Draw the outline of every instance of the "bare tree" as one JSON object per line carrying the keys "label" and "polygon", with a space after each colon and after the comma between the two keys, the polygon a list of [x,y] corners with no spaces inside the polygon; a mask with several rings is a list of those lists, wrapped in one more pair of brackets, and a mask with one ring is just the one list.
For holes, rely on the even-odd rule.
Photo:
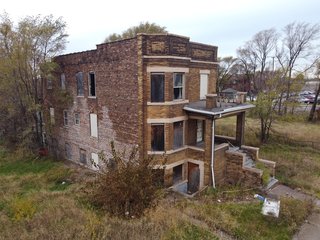
{"label": "bare tree", "polygon": [[224,88],[225,84],[229,82],[232,77],[236,72],[235,65],[237,61],[237,59],[232,57],[233,56],[227,56],[229,57],[219,58],[218,59],[219,64],[218,73],[217,92],[219,92]]}
{"label": "bare tree", "polygon": [[252,54],[253,52],[255,56],[259,65],[259,70],[258,87],[260,90],[264,89],[265,85],[264,80],[264,74],[266,67],[267,63],[267,59],[275,48],[277,43],[278,35],[275,29],[271,28],[273,29],[269,29],[258,32],[248,44],[251,48]]}
{"label": "bare tree", "polygon": [[317,63],[316,72],[317,79],[319,82],[317,87],[317,91],[316,92],[314,101],[312,105],[308,119],[308,121],[313,121],[315,112],[319,97],[320,93],[320,62]]}
{"label": "bare tree", "polygon": [[275,49],[278,37],[278,35],[275,29],[264,30],[259,32],[253,36],[251,40],[245,43],[245,45],[237,50],[237,56],[239,60],[242,65],[248,80],[248,81],[253,82],[253,87],[255,92],[259,92],[263,90],[266,86],[265,81],[265,72],[267,64],[267,59]]}
{"label": "bare tree", "polygon": [[257,56],[253,53],[249,47],[250,46],[247,46],[240,48],[237,50],[238,64],[242,66],[242,69],[243,73],[246,77],[246,81],[250,83],[251,89],[249,96],[252,97],[252,92],[257,93],[257,89],[255,77],[256,77],[257,61]]}
{"label": "bare tree", "polygon": [[[284,35],[281,48],[277,50],[276,56],[280,64],[285,75],[284,84],[286,85],[285,94],[281,94],[280,107],[281,108],[282,95],[285,95],[285,100],[288,101],[291,91],[292,81],[292,77],[294,69],[299,59],[304,59],[306,60],[315,54],[311,51],[314,49],[314,41],[319,39],[320,25],[318,24],[311,25],[307,23],[294,23],[296,22],[286,25],[283,31]],[[288,112],[286,106],[284,109],[284,113]]]}

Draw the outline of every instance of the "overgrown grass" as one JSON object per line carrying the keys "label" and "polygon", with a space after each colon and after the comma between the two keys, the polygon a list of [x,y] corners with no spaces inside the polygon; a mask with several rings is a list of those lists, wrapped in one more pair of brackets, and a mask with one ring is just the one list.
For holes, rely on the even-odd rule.
{"label": "overgrown grass", "polygon": [[[316,194],[317,197],[320,197],[320,150],[311,147],[313,142],[317,142],[318,144],[314,143],[315,148],[320,146],[320,123],[310,123],[305,121],[305,115],[289,115],[281,117],[274,122],[271,133],[271,137],[268,143],[263,145],[260,145],[258,137],[259,129],[259,120],[247,117],[246,119],[245,134],[245,144],[260,147],[260,157],[266,159],[276,162],[276,177],[282,182],[292,187],[298,187],[309,193]],[[217,134],[224,134],[230,136],[233,136],[236,120],[235,116],[217,121]]]}
{"label": "overgrown grass", "polygon": [[189,223],[180,223],[180,224],[172,226],[162,239],[169,240],[177,239],[190,240],[216,240],[220,239],[218,237],[213,235],[211,232],[200,227]]}
{"label": "overgrown grass", "polygon": [[[262,215],[261,213],[262,203],[258,202],[230,203],[231,202],[223,203],[212,203],[201,205],[193,205],[196,213],[196,217],[204,221],[212,228],[217,228],[239,239],[291,239],[297,228],[309,214],[312,207],[310,203],[291,199],[281,199],[281,210],[279,219]],[[295,211],[296,207],[300,210]]]}
{"label": "overgrown grass", "polygon": [[85,187],[86,174],[76,168],[68,168],[60,162],[55,162],[49,159],[36,159],[32,157],[26,158],[1,150],[0,155],[0,213],[0,239],[122,239],[218,239],[221,233],[241,239],[290,239],[310,210],[310,204],[290,199],[281,199],[280,219],[264,217],[260,214],[262,204],[253,199],[254,189],[242,189],[238,186],[212,190],[208,189],[206,193],[192,200],[182,198],[172,194],[161,200],[158,206],[148,212],[140,219],[125,220],[109,216],[100,210],[92,207],[89,203],[84,201],[81,189]]}
{"label": "overgrown grass", "polygon": [[320,198],[320,174],[319,176],[320,168],[320,151],[307,147],[292,145],[272,143],[265,145],[261,146],[260,151],[261,157],[277,162],[276,171],[276,175],[279,180],[284,183],[292,187],[297,187],[301,188],[305,191],[310,193],[315,194]]}
{"label": "overgrown grass", "polygon": [[53,162],[47,159],[40,159],[42,160],[37,159],[31,160],[33,159],[25,159],[27,160],[7,162],[6,164],[1,164],[0,167],[0,175],[9,175],[13,174],[18,175],[24,175],[32,173],[33,174],[41,173],[49,171],[51,169],[57,165]]}

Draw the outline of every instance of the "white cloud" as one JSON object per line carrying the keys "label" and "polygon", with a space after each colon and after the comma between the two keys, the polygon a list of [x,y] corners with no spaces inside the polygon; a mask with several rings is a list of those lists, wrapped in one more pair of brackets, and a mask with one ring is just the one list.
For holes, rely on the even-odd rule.
{"label": "white cloud", "polygon": [[163,0],[159,1],[141,0],[126,0],[108,1],[104,0],[76,1],[58,0],[51,2],[36,0],[23,1],[19,0],[2,1],[1,6],[15,21],[27,15],[45,15],[52,14],[56,17],[62,16],[68,26],[69,42],[67,50],[69,52],[86,50],[95,48],[95,44],[100,43],[109,34],[115,32],[121,33],[122,31],[143,21],[154,22],[166,27],[170,32],[187,36],[192,40],[217,45],[221,55],[227,55],[234,54],[236,49],[258,31],[276,26],[280,30],[283,26],[293,21],[319,22],[318,12],[320,8],[320,2],[316,0],[232,0],[175,0]]}

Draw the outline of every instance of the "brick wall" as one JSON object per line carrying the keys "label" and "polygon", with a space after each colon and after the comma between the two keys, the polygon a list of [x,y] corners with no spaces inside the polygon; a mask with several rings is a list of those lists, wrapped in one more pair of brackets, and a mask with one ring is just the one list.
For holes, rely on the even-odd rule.
{"label": "brick wall", "polygon": [[[64,154],[65,142],[69,143],[72,148],[72,160],[76,162],[79,160],[79,148],[84,148],[87,152],[87,159],[90,159],[91,152],[99,153],[103,149],[110,157],[110,141],[114,141],[117,148],[122,150],[125,149],[129,150],[133,145],[139,144],[139,130],[140,128],[138,118],[140,109],[138,95],[137,39],[131,39],[108,44],[104,44],[98,45],[96,50],[65,55],[56,58],[55,60],[60,66],[61,73],[65,73],[66,79],[67,90],[71,95],[73,100],[71,106],[57,106],[55,99],[48,92],[48,105],[55,108],[55,117],[56,123],[53,129],[53,136],[57,141],[60,152]],[[95,73],[96,85],[96,98],[92,98],[88,97],[88,74],[91,70]],[[90,137],[90,113],[95,113],[98,117],[98,138]],[[78,97],[76,91],[76,72],[83,72],[84,90],[84,96]],[[62,109],[68,110],[70,124],[66,127],[63,126]],[[73,117],[75,112],[80,113],[80,126],[75,126]],[[55,87],[59,87],[57,83]]]}
{"label": "brick wall", "polygon": [[[54,107],[56,124],[52,128],[52,136],[59,153],[64,156],[65,142],[69,143],[72,149],[72,160],[78,162],[79,158],[79,147],[87,150],[87,156],[89,160],[91,152],[97,153],[103,149],[110,158],[110,141],[114,139],[117,149],[127,149],[139,143],[141,149],[140,155],[146,155],[151,149],[151,124],[147,123],[148,119],[168,119],[178,117],[188,117],[183,108],[186,103],[161,104],[156,106],[148,104],[150,100],[150,72],[147,72],[148,67],[161,67],[187,69],[184,75],[185,79],[185,98],[191,102],[199,100],[200,86],[200,70],[209,70],[208,93],[215,93],[217,65],[217,47],[190,42],[189,38],[173,35],[147,35],[141,34],[135,38],[98,45],[96,50],[82,52],[60,56],[55,59],[61,68],[58,74],[65,73],[67,88],[72,97],[72,102],[69,106],[58,105],[56,99],[48,93],[48,107]],[[187,149],[172,152],[168,158],[169,163],[190,159],[204,161],[204,185],[211,183],[210,165],[211,153],[211,119],[207,119],[205,126],[206,131],[204,152]],[[174,71],[166,71],[165,76],[165,102],[173,102],[173,77]],[[173,122],[165,122],[165,147],[166,151],[172,150],[173,140]],[[97,98],[88,98],[88,74],[91,70],[95,73]],[[90,137],[90,112],[98,115],[98,138]],[[83,72],[84,79],[84,97],[76,96],[76,75],[79,71]],[[63,127],[63,117],[62,113],[64,109],[68,110],[70,122],[68,127]],[[73,122],[74,112],[80,113],[81,123],[77,127]],[[186,121],[185,129],[189,126]],[[156,158],[162,157],[158,154]]]}
{"label": "brick wall", "polygon": [[224,185],[226,181],[227,162],[227,158],[226,157],[225,152],[229,147],[226,143],[224,146],[220,148],[215,151],[215,159],[214,164],[215,182],[218,187],[219,186]]}
{"label": "brick wall", "polygon": [[247,168],[243,167],[244,154],[242,153],[231,151],[227,150],[229,151],[226,151],[227,162],[226,167],[226,182],[233,185],[237,184],[241,184],[245,186],[253,186],[257,187],[261,185],[262,185],[262,170],[254,168]]}

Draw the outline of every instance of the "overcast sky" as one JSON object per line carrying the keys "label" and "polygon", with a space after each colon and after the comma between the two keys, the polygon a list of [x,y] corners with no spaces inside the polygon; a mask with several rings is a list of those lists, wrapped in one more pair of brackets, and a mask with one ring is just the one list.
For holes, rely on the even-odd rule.
{"label": "overcast sky", "polygon": [[1,12],[6,11],[15,22],[28,15],[47,15],[51,14],[55,17],[62,17],[67,24],[68,44],[65,53],[95,49],[95,45],[100,43],[111,33],[120,33],[130,27],[146,21],[153,22],[166,27],[169,32],[190,37],[191,41],[201,42],[218,46],[218,55],[222,57],[235,54],[236,49],[260,30],[268,29],[274,27],[280,31],[284,26],[293,21],[315,23],[320,23],[320,0],[175,0],[130,0],[114,0],[110,1],[104,0],[77,1],[65,0],[46,1],[42,0],[3,0],[0,6]]}

